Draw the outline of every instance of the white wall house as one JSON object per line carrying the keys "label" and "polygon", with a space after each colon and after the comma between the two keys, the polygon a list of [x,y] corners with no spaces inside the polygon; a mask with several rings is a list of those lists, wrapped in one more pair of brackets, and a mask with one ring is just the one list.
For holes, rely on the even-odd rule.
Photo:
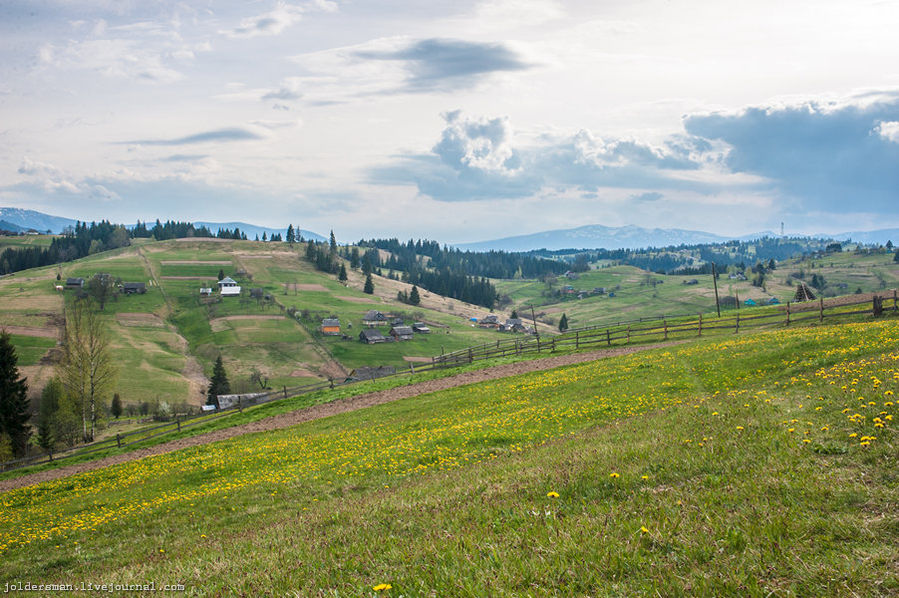
{"label": "white wall house", "polygon": [[226,277],[218,282],[221,296],[239,296],[241,292],[241,287],[231,277]]}

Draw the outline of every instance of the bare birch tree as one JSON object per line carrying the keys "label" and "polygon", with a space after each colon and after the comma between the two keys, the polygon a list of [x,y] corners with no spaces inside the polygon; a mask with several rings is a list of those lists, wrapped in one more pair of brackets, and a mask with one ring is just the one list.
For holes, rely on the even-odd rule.
{"label": "bare birch tree", "polygon": [[75,400],[81,412],[83,441],[88,442],[93,441],[97,418],[97,405],[111,390],[117,374],[117,368],[112,357],[109,338],[102,318],[92,307],[90,299],[75,300],[66,311],[64,358],[62,364],[62,381],[67,391]]}

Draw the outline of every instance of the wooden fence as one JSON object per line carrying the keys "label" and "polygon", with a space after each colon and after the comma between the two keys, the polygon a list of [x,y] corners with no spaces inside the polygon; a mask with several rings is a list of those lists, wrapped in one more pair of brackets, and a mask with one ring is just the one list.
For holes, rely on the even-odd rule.
{"label": "wooden fence", "polygon": [[[790,303],[757,312],[753,309],[745,316],[739,311],[722,318],[699,315],[695,318],[662,319],[651,324],[649,320],[605,326],[590,326],[569,330],[562,334],[550,337],[510,338],[467,348],[433,358],[434,363],[449,366],[466,364],[481,360],[548,351],[575,350],[591,347],[628,345],[632,343],[699,336],[710,331],[731,330],[736,334],[742,329],[779,325],[788,326],[811,320],[823,321],[828,319],[869,314],[879,317],[886,310],[899,311],[896,289],[886,293],[870,295],[857,298],[852,296],[829,300],[821,299],[812,302]],[[892,299],[892,306],[884,305]]]}
{"label": "wooden fence", "polygon": [[[675,319],[661,318],[661,324],[651,324],[659,319],[645,318],[611,326],[590,326],[569,330],[562,334],[550,337],[511,337],[433,357],[430,363],[412,364],[386,377],[412,375],[432,370],[456,367],[482,360],[533,353],[578,350],[585,348],[620,346],[642,342],[689,338],[716,330],[732,330],[735,334],[744,329],[778,325],[789,326],[801,322],[870,314],[876,317],[889,310],[897,313],[897,290],[858,299],[850,296],[828,301],[823,299],[817,301],[783,305],[755,315],[741,315],[738,310],[735,315],[722,318],[700,316],[696,319]],[[341,381],[332,379],[307,385],[283,388],[259,394],[243,396],[232,407],[189,417],[177,417],[172,421],[130,432],[55,454],[54,458],[74,458],[109,449],[126,447],[240,412],[244,408],[326,389],[332,389],[365,381],[348,379]],[[0,464],[0,472],[51,461],[49,455],[41,454]],[[891,307],[883,304],[891,299]]]}

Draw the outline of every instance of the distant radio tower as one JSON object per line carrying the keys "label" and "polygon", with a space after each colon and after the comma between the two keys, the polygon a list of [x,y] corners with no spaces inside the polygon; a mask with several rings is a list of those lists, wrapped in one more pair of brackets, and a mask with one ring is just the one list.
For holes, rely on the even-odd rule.
{"label": "distant radio tower", "polygon": [[781,222],[781,231],[780,233],[782,237],[784,234],[784,224],[785,223]]}

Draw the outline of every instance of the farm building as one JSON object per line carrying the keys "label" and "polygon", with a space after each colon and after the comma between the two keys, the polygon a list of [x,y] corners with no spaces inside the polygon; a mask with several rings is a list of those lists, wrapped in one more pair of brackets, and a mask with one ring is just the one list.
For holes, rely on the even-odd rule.
{"label": "farm building", "polygon": [[369,310],[362,318],[362,324],[368,326],[379,326],[388,324],[388,319],[382,312],[375,310]]}
{"label": "farm building", "polygon": [[140,282],[124,282],[122,288],[122,292],[127,295],[128,294],[145,294],[147,291],[146,287],[146,283]]}
{"label": "farm building", "polygon": [[225,277],[217,283],[219,286],[221,296],[239,296],[241,292],[241,288],[236,281],[229,277]]}
{"label": "farm building", "polygon": [[210,296],[212,293],[212,289],[208,287],[203,287],[199,289],[199,292],[201,296],[206,297]]}
{"label": "farm building", "polygon": [[522,320],[518,318],[511,318],[506,320],[505,324],[498,329],[503,332],[517,332],[522,333],[529,332],[529,330],[524,324]]}
{"label": "farm building", "polygon": [[495,315],[491,314],[481,318],[478,322],[478,326],[482,328],[492,328],[496,329],[499,328],[500,324],[498,317]]}
{"label": "farm building", "polygon": [[390,335],[393,336],[396,341],[412,340],[414,337],[414,333],[412,327],[404,325],[399,326],[393,326],[390,331]]}
{"label": "farm building", "polygon": [[413,331],[417,333],[425,334],[429,334],[431,331],[429,327],[425,323],[421,322],[415,322],[412,326]]}
{"label": "farm building", "polygon": [[340,323],[338,318],[326,318],[321,321],[321,332],[326,335],[341,335]]}
{"label": "farm building", "polygon": [[368,328],[362,330],[359,335],[359,340],[364,343],[369,344],[373,344],[387,342],[391,339],[385,337],[377,328]]}
{"label": "farm building", "polygon": [[75,278],[67,278],[65,286],[66,289],[79,289],[83,288],[84,284],[84,278],[79,277]]}

